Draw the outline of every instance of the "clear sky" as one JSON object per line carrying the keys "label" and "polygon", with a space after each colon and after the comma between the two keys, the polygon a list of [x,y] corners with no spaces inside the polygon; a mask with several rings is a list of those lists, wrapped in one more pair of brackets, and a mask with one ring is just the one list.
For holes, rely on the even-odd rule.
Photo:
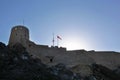
{"label": "clear sky", "polygon": [[39,44],[47,45],[51,46],[52,44],[52,34],[58,35],[63,39],[59,42],[60,46],[66,47],[69,49],[78,49],[93,50],[120,51],[120,4],[120,0],[0,0],[0,41],[5,43],[7,44],[8,42],[11,28],[16,25],[22,25],[24,19],[24,25],[29,28],[30,32],[30,39],[36,43]]}

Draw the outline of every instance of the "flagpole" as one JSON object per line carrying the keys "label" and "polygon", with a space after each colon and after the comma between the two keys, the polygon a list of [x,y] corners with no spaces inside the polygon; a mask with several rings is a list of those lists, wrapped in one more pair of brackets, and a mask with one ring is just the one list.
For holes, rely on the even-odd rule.
{"label": "flagpole", "polygon": [[59,48],[59,40],[63,40],[62,39],[61,37],[57,35],[57,45]]}
{"label": "flagpole", "polygon": [[52,43],[53,41],[53,48],[54,46],[54,41],[55,43],[54,36],[54,32],[53,34],[53,38]]}
{"label": "flagpole", "polygon": [[24,18],[23,20],[23,26],[24,24]]}
{"label": "flagpole", "polygon": [[57,37],[57,45],[59,48],[59,39]]}

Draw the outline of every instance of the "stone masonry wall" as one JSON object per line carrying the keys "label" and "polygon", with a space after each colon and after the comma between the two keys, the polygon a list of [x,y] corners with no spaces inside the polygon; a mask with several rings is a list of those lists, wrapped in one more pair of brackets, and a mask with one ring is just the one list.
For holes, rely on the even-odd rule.
{"label": "stone masonry wall", "polygon": [[26,27],[22,26],[16,26],[12,28],[10,37],[9,41],[9,45],[11,46],[15,44],[16,43],[21,43],[33,57],[37,57],[41,59],[41,61],[45,63],[46,64],[50,65],[54,65],[60,63],[66,64],[68,67],[72,67],[76,65],[90,65],[94,63],[101,64],[108,67],[112,69],[118,66],[120,66],[120,53],[114,52],[104,52],[106,51],[102,52],[90,51],[80,50],[68,51],[67,52],[65,48],[51,47],[46,46],[48,45],[38,45],[33,42],[29,40],[29,31]]}
{"label": "stone masonry wall", "polygon": [[29,31],[26,27],[19,25],[14,27],[13,27],[11,31],[9,42],[9,46],[10,44],[11,46],[17,43],[21,43],[22,45],[26,45],[26,44],[29,40]]}
{"label": "stone masonry wall", "polygon": [[120,66],[120,53],[112,51],[98,51],[94,52],[91,53],[90,51],[87,55],[93,59],[94,59],[94,61],[98,64],[102,64],[102,65],[107,67],[111,69],[118,68],[116,67]]}

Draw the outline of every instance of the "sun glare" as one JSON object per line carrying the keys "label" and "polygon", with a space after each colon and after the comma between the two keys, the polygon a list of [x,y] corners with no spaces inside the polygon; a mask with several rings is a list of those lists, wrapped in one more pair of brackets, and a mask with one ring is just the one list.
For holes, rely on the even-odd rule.
{"label": "sun glare", "polygon": [[88,46],[86,41],[78,38],[68,38],[62,42],[61,45],[62,46],[66,47],[68,51],[69,50],[74,50],[85,49],[89,49],[89,46]]}

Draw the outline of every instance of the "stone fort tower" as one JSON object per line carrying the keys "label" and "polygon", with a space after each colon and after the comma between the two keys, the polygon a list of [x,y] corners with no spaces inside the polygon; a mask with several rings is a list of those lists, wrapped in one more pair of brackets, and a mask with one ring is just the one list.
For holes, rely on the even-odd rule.
{"label": "stone fort tower", "polygon": [[9,40],[9,45],[12,46],[17,43],[21,43],[22,45],[26,46],[26,45],[29,40],[29,31],[26,27],[21,25],[16,25],[18,26],[14,26],[11,30],[11,32]]}
{"label": "stone fort tower", "polygon": [[[37,44],[30,40],[29,39],[29,32],[28,28],[24,27],[26,26],[18,25],[19,26],[14,26],[11,31],[9,42],[9,44],[8,45],[12,47],[13,46],[17,43],[19,43],[23,45],[30,54],[31,55],[34,57],[40,58],[42,60],[40,61],[46,64],[51,66],[54,65],[55,65],[59,63],[63,63],[64,64],[68,67],[73,68],[77,66],[85,66],[83,67],[85,71],[84,72],[83,70],[83,75],[86,70],[86,73],[84,74],[91,74],[88,67],[87,66],[92,64],[95,63],[100,64],[109,68],[114,69],[118,67],[119,65],[120,67],[120,54],[119,52],[109,51],[95,51],[77,50],[69,51],[65,49],[67,48],[51,47],[47,46],[49,45],[43,45]],[[81,73],[82,71],[78,71],[83,69],[77,69],[75,70]]]}

